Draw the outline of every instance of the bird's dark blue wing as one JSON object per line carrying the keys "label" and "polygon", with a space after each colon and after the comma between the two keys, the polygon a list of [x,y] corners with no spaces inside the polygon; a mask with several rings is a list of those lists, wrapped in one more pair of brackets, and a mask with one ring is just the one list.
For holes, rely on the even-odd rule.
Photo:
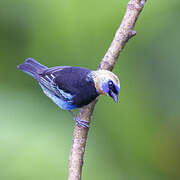
{"label": "bird's dark blue wing", "polygon": [[94,83],[91,77],[89,77],[91,70],[85,68],[66,66],[61,66],[57,67],[49,68],[40,73],[38,79],[39,83],[55,94],[57,96],[65,101],[69,101],[74,105],[77,107],[81,107],[88,104],[98,96],[98,94],[95,88]]}
{"label": "bird's dark blue wing", "polygon": [[72,99],[72,95],[66,92],[62,89],[59,86],[56,82],[56,78],[57,78],[56,74],[58,71],[58,73],[64,69],[64,68],[68,68],[68,66],[61,66],[57,67],[49,68],[45,70],[40,74],[39,75],[37,78],[37,79],[41,86],[43,86],[53,94],[57,96],[63,100],[66,101],[71,101]]}

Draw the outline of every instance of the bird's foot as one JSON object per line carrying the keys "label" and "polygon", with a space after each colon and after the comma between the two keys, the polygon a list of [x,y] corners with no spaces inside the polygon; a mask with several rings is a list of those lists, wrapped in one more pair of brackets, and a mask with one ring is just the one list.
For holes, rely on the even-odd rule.
{"label": "bird's foot", "polygon": [[73,112],[70,110],[69,111],[73,118],[76,122],[76,123],[82,127],[87,128],[89,128],[89,121],[79,119],[79,118],[75,116]]}
{"label": "bird's foot", "polygon": [[89,121],[78,119],[80,118],[76,117],[74,119],[79,126],[80,124],[80,126],[85,128],[89,128]]}

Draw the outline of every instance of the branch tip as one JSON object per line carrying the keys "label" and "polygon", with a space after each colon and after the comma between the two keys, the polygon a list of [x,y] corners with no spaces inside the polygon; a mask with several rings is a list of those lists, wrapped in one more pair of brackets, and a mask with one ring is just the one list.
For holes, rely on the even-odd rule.
{"label": "branch tip", "polygon": [[140,1],[141,7],[145,7],[144,6],[146,2],[146,0],[142,0]]}
{"label": "branch tip", "polygon": [[129,33],[129,38],[130,38],[136,35],[136,31],[135,30],[131,30]]}

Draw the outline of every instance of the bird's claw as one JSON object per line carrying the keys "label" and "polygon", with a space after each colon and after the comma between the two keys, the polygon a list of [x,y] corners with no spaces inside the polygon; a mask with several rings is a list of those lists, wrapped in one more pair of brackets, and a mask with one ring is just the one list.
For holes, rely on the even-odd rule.
{"label": "bird's claw", "polygon": [[89,122],[90,121],[84,120],[82,120],[75,116],[73,112],[70,110],[69,111],[70,113],[73,117],[77,124],[81,126],[81,127],[88,128],[89,128],[89,124],[88,126]]}
{"label": "bird's claw", "polygon": [[75,119],[76,123],[82,127],[87,128],[89,128],[89,124],[88,126],[89,122],[90,121],[82,120],[76,117]]}

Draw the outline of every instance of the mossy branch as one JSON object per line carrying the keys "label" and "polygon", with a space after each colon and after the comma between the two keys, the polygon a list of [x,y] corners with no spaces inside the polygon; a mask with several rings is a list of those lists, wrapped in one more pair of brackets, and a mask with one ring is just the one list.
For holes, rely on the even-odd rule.
{"label": "mossy branch", "polygon": [[[128,41],[132,37],[136,35],[136,31],[133,30],[137,19],[144,6],[146,2],[146,0],[130,0],[128,4],[126,12],[120,26],[117,31],[111,44],[103,59],[102,59],[98,68],[99,69],[103,69],[111,71],[114,67],[120,54],[122,51],[125,45]],[[87,138],[89,128],[84,128],[77,125],[75,125],[73,136],[71,152],[69,157],[68,176],[68,180],[81,180],[82,169],[83,163],[83,157],[84,155]],[[81,119],[89,121],[89,125],[90,123],[92,114],[97,100],[96,100],[91,103],[85,107],[81,108],[79,113],[78,118]]]}

